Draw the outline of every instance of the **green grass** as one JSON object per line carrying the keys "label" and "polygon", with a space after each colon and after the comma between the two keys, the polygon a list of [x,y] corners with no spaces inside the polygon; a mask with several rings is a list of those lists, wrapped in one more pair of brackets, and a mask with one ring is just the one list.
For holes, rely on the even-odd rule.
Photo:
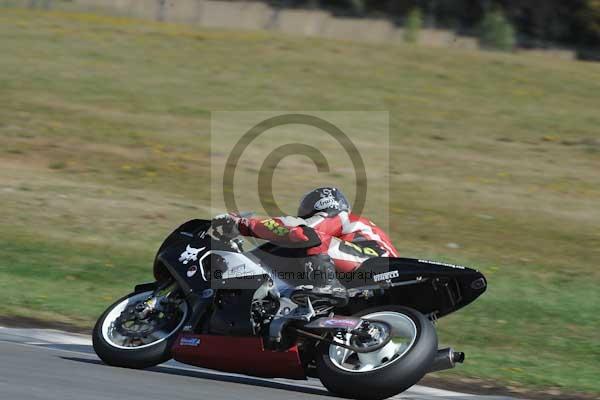
{"label": "green grass", "polygon": [[[467,363],[454,371],[438,374],[497,380],[512,387],[547,388],[600,394],[599,315],[600,205],[600,68],[596,64],[489,53],[404,46],[374,46],[322,40],[282,37],[263,32],[206,31],[182,26],[66,12],[46,13],[0,8],[0,289],[3,294],[0,314],[33,316],[89,326],[106,305],[139,282],[151,279],[151,259],[163,236],[184,219],[209,216],[210,110],[391,110],[391,144],[364,139],[369,152],[391,152],[392,167],[390,216],[377,209],[366,210],[379,224],[390,218],[392,236],[402,254],[479,266],[489,279],[489,290],[477,303],[439,322],[441,341],[467,352]],[[277,199],[291,207],[314,180],[284,160],[276,174],[276,182],[296,183]],[[336,171],[318,179],[350,186],[351,178]],[[245,166],[248,191],[262,159]],[[385,180],[370,183],[373,192],[385,185]]]}
{"label": "green grass", "polygon": [[0,267],[1,280],[0,289],[8,298],[0,307],[1,314],[15,315],[15,310],[35,310],[54,316],[69,316],[75,324],[86,324],[96,318],[99,305],[112,302],[132,289],[131,283],[142,279],[152,281],[151,269],[146,265],[153,260],[150,254],[139,253],[135,254],[119,252],[109,247],[79,244],[76,249],[63,242],[53,242],[33,235],[13,234],[9,236],[3,233],[0,237],[3,243],[1,254],[4,261]]}
{"label": "green grass", "polygon": [[[591,281],[584,276],[569,277],[562,273],[544,273],[544,280],[534,280],[528,272],[515,272],[509,275],[488,273],[491,284],[488,293],[465,311],[440,322],[442,341],[466,352],[468,369],[478,376],[496,377],[513,385],[525,384],[561,388],[578,388],[593,391],[597,384],[597,361],[600,355],[597,339],[597,328],[600,320],[597,314],[598,295],[597,282]],[[451,372],[460,375],[461,370]]]}

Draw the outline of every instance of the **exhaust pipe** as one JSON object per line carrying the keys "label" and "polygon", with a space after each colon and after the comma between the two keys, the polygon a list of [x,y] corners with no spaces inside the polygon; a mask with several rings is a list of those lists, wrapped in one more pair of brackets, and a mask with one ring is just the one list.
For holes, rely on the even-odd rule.
{"label": "exhaust pipe", "polygon": [[457,363],[463,363],[465,359],[465,354],[462,352],[455,352],[453,348],[445,348],[438,350],[433,362],[428,372],[432,372],[444,370],[454,368]]}

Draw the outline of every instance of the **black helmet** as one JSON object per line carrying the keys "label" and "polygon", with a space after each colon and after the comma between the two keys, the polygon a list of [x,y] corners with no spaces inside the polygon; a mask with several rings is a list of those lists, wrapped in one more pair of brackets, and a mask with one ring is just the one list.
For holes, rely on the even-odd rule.
{"label": "black helmet", "polygon": [[300,203],[298,211],[298,217],[303,218],[308,218],[319,212],[326,212],[329,216],[333,216],[343,211],[350,211],[350,205],[344,194],[338,189],[334,187],[324,187],[315,189],[305,194]]}

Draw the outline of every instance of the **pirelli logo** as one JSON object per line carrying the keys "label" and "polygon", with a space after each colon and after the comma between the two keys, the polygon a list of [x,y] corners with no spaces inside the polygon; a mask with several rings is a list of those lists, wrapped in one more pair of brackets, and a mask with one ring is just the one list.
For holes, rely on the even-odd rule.
{"label": "pirelli logo", "polygon": [[386,273],[378,274],[373,276],[373,280],[376,282],[385,281],[390,280],[394,278],[399,277],[399,272],[397,271],[391,271]]}

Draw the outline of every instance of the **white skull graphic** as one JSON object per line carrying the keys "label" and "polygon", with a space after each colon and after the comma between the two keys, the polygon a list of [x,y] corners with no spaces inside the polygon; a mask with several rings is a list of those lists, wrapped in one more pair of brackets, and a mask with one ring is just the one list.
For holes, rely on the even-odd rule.
{"label": "white skull graphic", "polygon": [[186,249],[181,255],[179,259],[179,261],[186,265],[191,261],[197,261],[198,257],[197,257],[199,252],[203,251],[206,248],[204,247],[198,249],[194,248],[189,245],[187,245]]}

